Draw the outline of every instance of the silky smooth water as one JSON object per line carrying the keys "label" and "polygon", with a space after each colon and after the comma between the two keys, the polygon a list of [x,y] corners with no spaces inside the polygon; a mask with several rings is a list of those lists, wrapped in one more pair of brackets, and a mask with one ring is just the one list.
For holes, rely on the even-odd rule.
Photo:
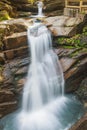
{"label": "silky smooth water", "polygon": [[[29,67],[28,74],[26,82],[24,86],[22,103],[22,107],[20,111],[9,116],[1,120],[1,124],[3,128],[3,130],[68,130],[73,123],[75,123],[75,121],[81,117],[82,113],[83,112],[81,103],[76,100],[74,96],[65,96],[64,91],[64,81],[63,72],[57,56],[54,52],[52,48],[52,43],[51,34],[49,30],[42,24],[41,23],[37,24],[35,23],[33,26],[29,27],[28,32],[27,30],[28,42],[31,53],[31,63]],[[4,123],[6,124],[4,126],[3,122]]]}
{"label": "silky smooth water", "polygon": [[43,14],[43,2],[39,1],[37,2],[35,3],[37,3],[38,11],[37,15],[32,15],[29,17],[38,18],[42,18],[46,16]]}
{"label": "silky smooth water", "polygon": [[39,0],[37,5],[38,7],[38,16],[43,16],[43,11],[42,13],[43,6],[43,2],[40,1]]}

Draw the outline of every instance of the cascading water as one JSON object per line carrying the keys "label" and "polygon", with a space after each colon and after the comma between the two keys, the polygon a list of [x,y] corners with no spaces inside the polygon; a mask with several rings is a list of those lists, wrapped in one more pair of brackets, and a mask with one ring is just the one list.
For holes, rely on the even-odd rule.
{"label": "cascading water", "polygon": [[38,16],[43,16],[42,10],[43,6],[43,2],[42,1],[38,1],[37,5],[38,7]]}
{"label": "cascading water", "polygon": [[[31,15],[30,17],[36,18],[40,18],[45,17],[43,13],[43,6],[44,6],[42,1],[38,1],[36,2],[38,9],[38,14],[36,15]],[[33,20],[34,20],[34,19],[33,18]],[[36,20],[36,19],[35,18],[35,20]]]}
{"label": "cascading water", "polygon": [[51,35],[48,29],[42,24],[35,23],[35,24],[28,29],[28,39],[29,47],[31,51],[31,63],[28,72],[27,80],[24,87],[23,95],[22,110],[19,112],[10,116],[9,121],[7,121],[4,130],[68,130],[71,125],[79,118],[81,117],[82,113],[82,105],[72,96],[68,97],[64,95],[64,81],[62,69],[57,56],[53,51],[52,48],[52,44]]}
{"label": "cascading water", "polygon": [[34,110],[38,109],[46,104],[57,97],[57,96],[62,94],[63,93],[64,85],[64,80],[62,70],[57,57],[55,53],[53,52],[52,47],[51,35],[47,28],[43,25],[39,25],[35,27],[33,27],[28,29],[28,37],[29,45],[31,49],[31,59],[32,59],[28,74],[28,79],[26,83],[24,88],[23,101],[23,110],[26,111],[26,110],[28,111],[34,109]]}

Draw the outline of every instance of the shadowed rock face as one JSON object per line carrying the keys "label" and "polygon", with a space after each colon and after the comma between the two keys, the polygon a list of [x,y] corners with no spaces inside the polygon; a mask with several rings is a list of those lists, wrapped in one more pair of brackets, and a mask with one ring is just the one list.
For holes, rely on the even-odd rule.
{"label": "shadowed rock face", "polygon": [[[44,0],[44,4],[46,7],[46,9],[44,9],[44,12],[50,14],[51,15],[56,14],[57,16],[59,12],[60,15],[63,11],[64,5],[64,0]],[[23,11],[28,11],[37,13],[37,4],[36,6],[34,2],[33,6],[28,0],[13,0],[13,3],[16,4],[17,9]],[[54,14],[53,12],[54,10]]]}
{"label": "shadowed rock face", "polygon": [[[31,13],[35,13],[37,14],[38,9],[37,8],[37,4],[36,6],[35,1],[32,5],[29,1],[30,0],[1,0],[0,3],[0,15],[1,19],[0,17],[1,20],[5,19],[9,19],[9,17],[14,17],[27,16],[31,15]],[[43,12],[47,13],[46,14],[46,15],[50,15],[52,16],[57,15],[61,15],[63,12],[64,4],[64,0],[53,0],[55,1],[51,0],[44,0],[44,6],[47,8],[43,9]],[[16,11],[20,11],[19,13]],[[27,13],[22,13],[25,12]],[[30,13],[28,12],[32,12]]]}

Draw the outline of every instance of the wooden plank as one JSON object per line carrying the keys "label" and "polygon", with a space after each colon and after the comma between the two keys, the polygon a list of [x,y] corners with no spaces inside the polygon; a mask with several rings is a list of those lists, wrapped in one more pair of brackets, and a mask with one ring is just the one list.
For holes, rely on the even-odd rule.
{"label": "wooden plank", "polygon": [[80,0],[66,0],[69,2],[80,2]]}
{"label": "wooden plank", "polygon": [[[83,2],[87,2],[87,0],[65,0],[65,7],[70,8],[79,8],[81,13],[82,9],[83,8],[87,8],[87,5],[85,3],[83,6]],[[74,4],[74,6],[69,4],[69,2],[79,2],[79,6],[75,6]]]}
{"label": "wooden plank", "polygon": [[65,0],[65,6],[66,8],[68,4],[68,0]]}
{"label": "wooden plank", "polygon": [[67,8],[77,8],[77,9],[81,7],[79,6],[72,6],[68,5]]}
{"label": "wooden plank", "polygon": [[80,7],[87,8],[87,5],[83,5]]}
{"label": "wooden plank", "polygon": [[83,3],[82,0],[80,2],[80,12],[82,11],[82,7],[81,9]]}

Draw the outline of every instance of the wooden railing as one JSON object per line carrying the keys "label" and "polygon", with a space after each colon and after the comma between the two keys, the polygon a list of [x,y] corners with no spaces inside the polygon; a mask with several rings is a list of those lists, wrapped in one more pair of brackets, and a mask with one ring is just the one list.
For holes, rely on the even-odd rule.
{"label": "wooden railing", "polygon": [[65,0],[65,8],[78,9],[80,13],[81,12],[87,13],[87,0]]}

